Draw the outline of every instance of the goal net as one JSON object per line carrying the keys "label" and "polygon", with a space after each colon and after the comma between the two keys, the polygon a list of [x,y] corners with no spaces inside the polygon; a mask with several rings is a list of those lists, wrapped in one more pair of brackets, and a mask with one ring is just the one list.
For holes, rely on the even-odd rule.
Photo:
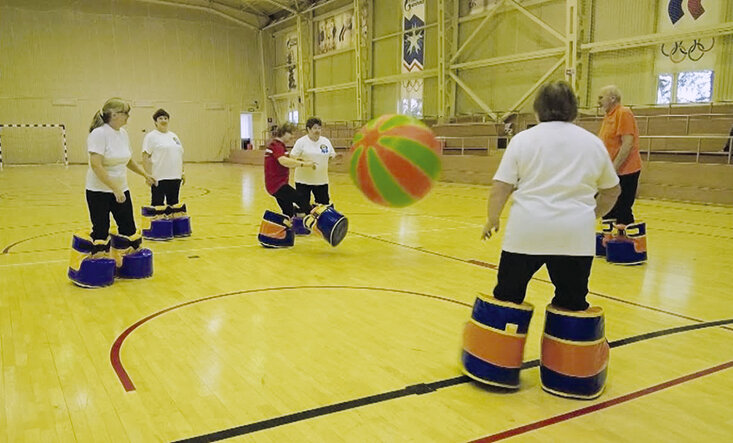
{"label": "goal net", "polygon": [[23,164],[68,164],[66,141],[66,129],[64,124],[26,124],[0,123],[0,168],[4,165]]}

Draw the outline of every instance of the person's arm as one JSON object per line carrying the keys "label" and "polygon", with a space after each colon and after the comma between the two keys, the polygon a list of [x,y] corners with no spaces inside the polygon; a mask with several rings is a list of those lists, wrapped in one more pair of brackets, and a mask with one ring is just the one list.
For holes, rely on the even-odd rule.
{"label": "person's arm", "polygon": [[616,202],[621,192],[620,184],[616,184],[614,187],[605,189],[599,189],[599,190],[595,198],[596,202],[595,214],[596,218],[602,217],[612,209]]}
{"label": "person's arm", "polygon": [[277,158],[278,162],[283,166],[292,169],[299,167],[310,167],[315,169],[315,163],[311,161],[305,161],[293,158],[284,155]]}
{"label": "person's arm", "polygon": [[621,136],[622,138],[622,143],[619,151],[616,157],[613,162],[615,170],[618,171],[624,163],[628,157],[632,149],[634,140],[634,136],[630,134],[625,134]]}
{"label": "person's arm", "polygon": [[[181,183],[183,186],[186,182],[184,166],[183,157],[183,152],[184,154],[182,143],[181,144]],[[177,139],[180,141],[180,138]]]}
{"label": "person's arm", "polygon": [[127,164],[127,168],[131,170],[141,176],[145,178],[146,182],[149,186],[157,186],[157,180],[151,176],[136,162],[131,158]]}
{"label": "person's arm", "polygon": [[343,154],[341,153],[336,152],[335,149],[329,139],[328,144],[330,151],[329,161],[331,160],[335,160],[336,162],[340,162],[343,158]]}
{"label": "person's arm", "polygon": [[294,144],[292,149],[291,149],[289,154],[289,158],[294,159],[300,160],[302,156],[303,152],[303,143],[299,138]]}
{"label": "person's arm", "polygon": [[143,151],[142,154],[142,165],[146,173],[150,175],[152,174],[152,162],[151,158],[152,158],[151,154],[148,153]]}
{"label": "person's arm", "polygon": [[487,207],[487,221],[482,232],[482,240],[491,238],[492,234],[498,232],[500,228],[500,216],[509,197],[514,191],[514,185],[497,180],[494,180],[491,189]]}
{"label": "person's arm", "polygon": [[152,160],[153,146],[151,146],[153,143],[153,132],[148,132],[145,136],[143,140],[142,147],[142,165],[145,171],[150,175],[152,175]]}
{"label": "person's arm", "polygon": [[112,189],[115,198],[118,203],[123,203],[126,199],[124,192],[120,187],[118,183],[114,182],[109,176],[103,165],[103,155],[91,152],[89,154],[91,169],[101,182]]}

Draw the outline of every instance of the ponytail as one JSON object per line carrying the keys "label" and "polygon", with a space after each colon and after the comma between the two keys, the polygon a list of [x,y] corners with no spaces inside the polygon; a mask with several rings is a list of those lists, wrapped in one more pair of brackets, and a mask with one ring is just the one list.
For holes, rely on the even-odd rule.
{"label": "ponytail", "polygon": [[104,120],[104,118],[101,110],[98,110],[95,114],[92,120],[89,130],[89,132],[91,132],[98,127],[102,126],[106,123]]}

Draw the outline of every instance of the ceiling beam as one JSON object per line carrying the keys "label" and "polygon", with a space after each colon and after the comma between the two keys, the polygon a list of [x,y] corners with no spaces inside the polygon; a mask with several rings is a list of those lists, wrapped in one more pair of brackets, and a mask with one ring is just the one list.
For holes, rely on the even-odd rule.
{"label": "ceiling beam", "polygon": [[[239,13],[243,14],[248,17],[252,17],[258,21],[257,25],[237,17],[228,12],[227,9],[233,9],[214,2],[207,1],[199,2],[204,4],[196,4],[182,3],[178,1],[170,0],[136,0],[142,3],[154,4],[194,10],[202,11],[214,14],[253,30],[259,30],[259,22],[261,18],[253,14],[242,11],[236,11]],[[222,10],[216,9],[217,7]]]}
{"label": "ceiling beam", "polygon": [[252,4],[245,0],[242,0],[241,7],[243,9],[245,9],[259,16],[269,16],[269,14]]}
{"label": "ceiling beam", "polygon": [[[299,11],[299,13],[307,13],[332,3],[337,0],[324,0],[312,4],[305,9]],[[292,19],[296,17],[298,13],[297,12],[288,16],[273,22],[262,28],[264,30],[281,25]],[[267,1],[269,0],[262,0]]]}
{"label": "ceiling beam", "polygon": [[606,41],[588,43],[580,45],[581,50],[595,53],[642,47],[651,46],[667,42],[671,42],[683,40],[716,37],[723,35],[728,35],[733,33],[733,20],[715,25],[684,31],[659,33],[642,35]]}
{"label": "ceiling beam", "polygon": [[273,0],[262,0],[273,5],[277,6],[294,14],[298,14],[299,11],[281,3],[277,1]]}

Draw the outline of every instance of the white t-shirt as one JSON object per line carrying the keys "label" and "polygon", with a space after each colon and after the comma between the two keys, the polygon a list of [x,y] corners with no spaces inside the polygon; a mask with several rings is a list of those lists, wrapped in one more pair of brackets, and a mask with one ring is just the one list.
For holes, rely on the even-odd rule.
{"label": "white t-shirt", "polygon": [[152,164],[152,176],[157,180],[164,180],[181,179],[183,167],[183,147],[177,135],[171,131],[163,133],[155,129],[144,136],[142,151],[150,155]]}
{"label": "white t-shirt", "polygon": [[[123,192],[128,190],[126,167],[132,156],[128,134],[124,128],[116,130],[106,124],[90,131],[87,140],[87,149],[89,153],[94,153],[102,155],[103,159],[102,163],[110,179],[119,184]],[[86,189],[91,191],[114,192],[111,188],[103,183],[92,169],[90,164],[87,174],[86,181]]]}
{"label": "white t-shirt", "polygon": [[493,179],[514,185],[513,202],[506,228],[502,250],[509,252],[536,255],[592,256],[595,252],[595,195],[599,189],[613,188],[619,181],[609,156],[601,140],[589,132],[571,123],[563,122],[543,122],[516,135],[509,144]]}
{"label": "white t-shirt", "polygon": [[290,157],[307,161],[313,161],[316,165],[316,169],[302,167],[296,168],[294,176],[296,183],[312,185],[319,185],[328,184],[328,159],[337,155],[331,143],[327,138],[322,136],[315,142],[306,135],[297,140],[293,148],[290,153]]}

